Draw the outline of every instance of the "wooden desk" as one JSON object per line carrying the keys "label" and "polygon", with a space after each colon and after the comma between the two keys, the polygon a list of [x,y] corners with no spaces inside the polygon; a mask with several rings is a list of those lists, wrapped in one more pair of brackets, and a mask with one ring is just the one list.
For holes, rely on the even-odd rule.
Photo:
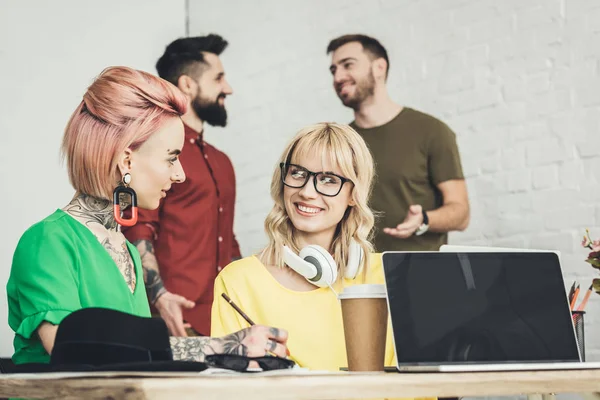
{"label": "wooden desk", "polygon": [[291,399],[346,399],[437,396],[441,397],[509,395],[572,392],[585,393],[600,392],[600,369],[590,370],[466,373],[357,373],[278,375],[267,376],[253,375],[204,376],[192,373],[156,373],[132,374],[116,376],[110,373],[84,373],[77,377],[58,374],[49,374],[32,376],[22,375],[0,375],[0,397],[56,398],[69,399],[77,398],[94,399],[102,398],[121,399],[244,399],[248,400]]}

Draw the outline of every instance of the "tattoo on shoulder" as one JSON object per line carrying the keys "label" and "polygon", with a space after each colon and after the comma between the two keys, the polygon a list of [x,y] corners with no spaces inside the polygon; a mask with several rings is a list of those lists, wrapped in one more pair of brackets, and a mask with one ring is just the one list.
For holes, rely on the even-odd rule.
{"label": "tattoo on shoulder", "polygon": [[170,337],[170,344],[174,360],[187,361],[204,361],[206,355],[215,353],[214,349],[211,346],[211,337]]}

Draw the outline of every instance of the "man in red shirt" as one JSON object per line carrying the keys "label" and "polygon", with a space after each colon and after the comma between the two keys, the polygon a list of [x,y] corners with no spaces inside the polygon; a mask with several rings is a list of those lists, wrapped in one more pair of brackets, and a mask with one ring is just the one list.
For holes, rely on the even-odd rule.
{"label": "man in red shirt", "polygon": [[140,210],[137,224],[130,228],[123,228],[125,235],[140,251],[144,273],[144,280],[149,300],[165,321],[172,335],[202,334],[206,336],[210,334],[210,312],[213,299],[213,284],[218,272],[230,262],[240,257],[240,250],[233,232],[235,193],[235,178],[233,166],[226,155],[203,140],[203,130],[205,122],[213,126],[226,126],[227,114],[224,104],[226,96],[232,94],[232,89],[227,81],[219,56],[228,44],[222,37],[212,34],[207,36],[178,39],[169,44],[156,66],[159,76],[177,86],[189,99],[188,112],[181,117],[185,125],[185,143],[179,158],[186,174],[186,181],[171,188],[158,209],[153,211]]}

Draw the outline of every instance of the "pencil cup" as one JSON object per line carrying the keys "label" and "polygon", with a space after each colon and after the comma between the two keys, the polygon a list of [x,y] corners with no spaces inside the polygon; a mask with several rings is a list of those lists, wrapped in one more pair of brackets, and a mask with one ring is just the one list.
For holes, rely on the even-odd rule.
{"label": "pencil cup", "polygon": [[581,356],[582,361],[585,361],[585,347],[584,324],[584,319],[585,311],[572,311],[572,317],[579,349]]}
{"label": "pencil cup", "polygon": [[346,287],[339,297],[341,302],[348,367],[349,371],[384,371],[384,361],[388,314],[386,297],[387,297],[385,285],[375,284],[364,284]]}

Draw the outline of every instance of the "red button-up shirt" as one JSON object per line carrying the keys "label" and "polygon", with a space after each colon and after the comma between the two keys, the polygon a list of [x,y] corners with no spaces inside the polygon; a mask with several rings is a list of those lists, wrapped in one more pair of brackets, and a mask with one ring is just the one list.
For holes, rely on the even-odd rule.
{"label": "red button-up shirt", "polygon": [[214,281],[219,271],[233,260],[240,257],[240,250],[233,231],[235,196],[235,178],[233,166],[226,155],[204,141],[203,136],[185,125],[185,143],[179,158],[186,175],[185,183],[173,184],[157,210],[139,210],[138,223],[130,228],[122,228],[129,242],[143,239],[153,241],[161,277],[168,291],[182,296],[197,303],[193,309],[183,309],[183,317],[197,332],[209,336]]}

